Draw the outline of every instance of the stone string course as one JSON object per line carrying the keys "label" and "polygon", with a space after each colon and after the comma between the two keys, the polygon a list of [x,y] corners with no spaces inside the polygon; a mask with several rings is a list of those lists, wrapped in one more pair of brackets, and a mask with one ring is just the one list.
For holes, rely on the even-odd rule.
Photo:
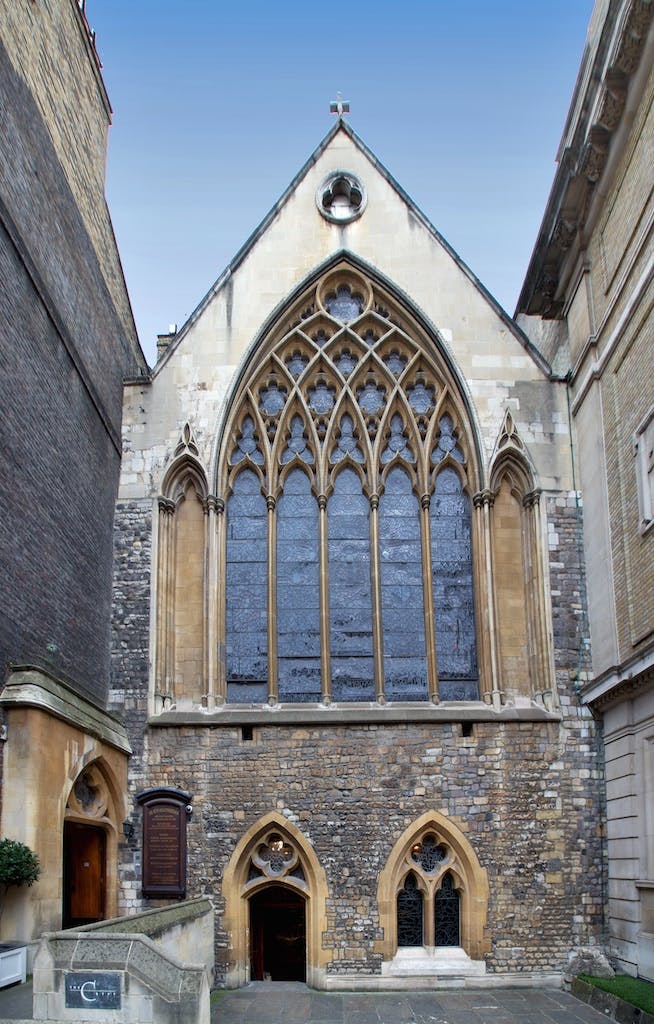
{"label": "stone string course", "polygon": [[[275,810],[294,823],[311,842],[328,879],[327,928],[322,938],[330,974],[378,974],[382,966],[374,945],[382,936],[376,897],[378,878],[399,835],[428,809],[446,814],[466,833],[490,879],[488,972],[563,970],[570,947],[600,943],[604,885],[601,836],[600,789],[593,722],[576,698],[576,675],[586,667],[585,623],[577,545],[578,509],[574,495],[556,495],[544,502],[548,523],[556,676],[563,713],[561,722],[476,722],[471,737],[463,737],[459,723],[255,727],[252,741],[244,740],[239,727],[146,727],[149,616],[150,503],[119,505],[116,520],[114,651],[114,710],[124,718],[134,750],[130,768],[131,796],[144,786],[171,785],[192,792],[194,811],[188,827],[188,897],[208,895],[215,899],[217,983],[224,978],[230,940],[222,926],[224,870],[241,836],[263,815]],[[157,904],[140,899],[140,824],[135,810],[136,837],[121,850],[122,911],[133,911]]]}

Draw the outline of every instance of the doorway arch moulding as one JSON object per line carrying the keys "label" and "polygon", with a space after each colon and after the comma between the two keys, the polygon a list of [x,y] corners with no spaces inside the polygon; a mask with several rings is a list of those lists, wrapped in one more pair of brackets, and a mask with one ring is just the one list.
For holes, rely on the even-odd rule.
{"label": "doorway arch moulding", "polygon": [[[322,947],[322,934],[326,928],[326,909],[327,887],[326,875],[317,858],[313,847],[299,829],[281,814],[271,812],[254,823],[238,843],[224,872],[222,890],[225,903],[224,926],[229,942],[229,957],[226,974],[227,988],[241,987],[250,981],[249,898],[267,887],[283,885],[302,895],[306,903],[306,938],[307,952],[306,975],[307,983],[314,988],[323,988],[328,954]],[[276,836],[288,850],[290,872],[282,865],[266,869],[258,850]],[[286,856],[286,851],[280,851],[281,859]]]}

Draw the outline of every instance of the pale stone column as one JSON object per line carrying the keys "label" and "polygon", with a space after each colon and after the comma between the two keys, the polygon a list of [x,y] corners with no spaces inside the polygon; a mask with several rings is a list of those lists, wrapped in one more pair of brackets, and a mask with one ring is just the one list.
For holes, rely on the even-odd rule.
{"label": "pale stone column", "polygon": [[321,663],[322,689],[322,699],[325,704],[331,704],[332,695],[329,604],[328,530],[327,509],[327,497],[322,493],[318,498],[319,518],[319,567],[320,609]]}
{"label": "pale stone column", "polygon": [[492,548],[491,512],[495,496],[491,490],[486,489],[474,496],[474,505],[481,520],[479,530],[481,535],[480,552],[484,552],[483,576],[479,581],[484,587],[486,595],[487,629],[487,656],[490,663],[490,689],[486,691],[489,695],[492,706],[497,712],[502,708],[503,696],[500,686],[497,645],[498,641],[496,622]]}
{"label": "pale stone column", "polygon": [[155,686],[153,711],[156,715],[169,707],[172,702],[172,635],[174,630],[173,571],[174,523],[175,503],[161,495],[158,500],[157,593],[155,664]]}
{"label": "pale stone column", "polygon": [[376,493],[370,496],[370,557],[372,620],[373,657],[375,691],[377,700],[381,704],[385,703],[384,684],[382,618],[381,595],[381,584],[379,560],[379,516],[378,511],[379,497]]}
{"label": "pale stone column", "polygon": [[227,694],[226,667],[226,565],[227,531],[226,527],[225,502],[222,498],[216,498],[216,552],[217,556],[215,561],[216,583],[216,625],[217,629],[216,644],[216,705],[222,705],[226,702]]}
{"label": "pale stone column", "polygon": [[432,579],[431,548],[430,510],[431,496],[426,493],[421,496],[421,507],[420,516],[423,596],[424,624],[429,698],[431,702],[435,704],[439,703],[439,691],[438,666],[436,645],[435,612]]}
{"label": "pale stone column", "polygon": [[205,548],[206,556],[204,580],[205,592],[205,623],[204,634],[205,654],[206,708],[212,711],[216,706],[218,687],[217,645],[218,641],[218,592],[217,523],[224,509],[224,502],[210,494],[206,500],[206,539]]}
{"label": "pale stone column", "polygon": [[534,693],[541,698],[545,707],[549,709],[557,706],[558,702],[550,665],[548,629],[544,597],[545,591],[544,564],[540,510],[540,490],[536,489],[523,497],[524,512],[527,522],[528,556],[529,577],[528,582],[528,597],[530,608],[529,626],[534,652]]}
{"label": "pale stone column", "polygon": [[266,497],[268,528],[268,548],[267,552],[268,562],[267,595],[268,665],[268,703],[272,705],[278,702],[278,642],[277,597],[276,592],[277,578],[276,567],[277,563],[276,500],[272,494]]}

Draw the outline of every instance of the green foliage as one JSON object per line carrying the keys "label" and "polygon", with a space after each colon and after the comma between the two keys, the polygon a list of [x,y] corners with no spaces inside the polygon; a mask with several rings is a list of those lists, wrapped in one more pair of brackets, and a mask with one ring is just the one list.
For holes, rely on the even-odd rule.
{"label": "green foliage", "polygon": [[617,975],[613,978],[609,979],[593,977],[585,974],[579,974],[580,979],[592,985],[617,996],[627,1002],[649,1013],[654,1015],[654,985],[643,980],[625,975]]}
{"label": "green foliage", "polygon": [[3,838],[0,842],[0,885],[4,885],[5,889],[11,886],[32,885],[38,878],[41,873],[41,869],[38,857],[33,853],[29,847],[20,842]]}

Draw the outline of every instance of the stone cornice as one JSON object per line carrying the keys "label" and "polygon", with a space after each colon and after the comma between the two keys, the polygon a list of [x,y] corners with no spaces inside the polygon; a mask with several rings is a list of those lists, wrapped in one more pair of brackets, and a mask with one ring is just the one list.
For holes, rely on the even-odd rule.
{"label": "stone cornice", "polygon": [[654,685],[654,649],[645,654],[623,665],[612,667],[583,686],[581,692],[582,700],[596,711],[602,712],[612,705],[635,696],[640,692]]}
{"label": "stone cornice", "polygon": [[[563,152],[548,201],[540,231],[515,312],[553,319],[562,315],[565,299],[560,286],[563,266],[568,254],[586,223],[594,192],[607,164],[615,135],[622,122],[630,83],[640,66],[648,34],[654,15],[654,0],[625,0],[622,10],[616,13],[617,3],[608,12],[593,59],[592,70],[575,89],[568,124],[575,110],[582,110],[579,121]],[[620,28],[615,32],[616,20]]]}
{"label": "stone cornice", "polygon": [[101,708],[92,704],[62,682],[41,669],[29,666],[11,669],[5,688],[0,695],[0,705],[5,712],[15,708],[34,708],[56,717],[74,727],[127,754],[132,752],[124,727],[114,718]]}

